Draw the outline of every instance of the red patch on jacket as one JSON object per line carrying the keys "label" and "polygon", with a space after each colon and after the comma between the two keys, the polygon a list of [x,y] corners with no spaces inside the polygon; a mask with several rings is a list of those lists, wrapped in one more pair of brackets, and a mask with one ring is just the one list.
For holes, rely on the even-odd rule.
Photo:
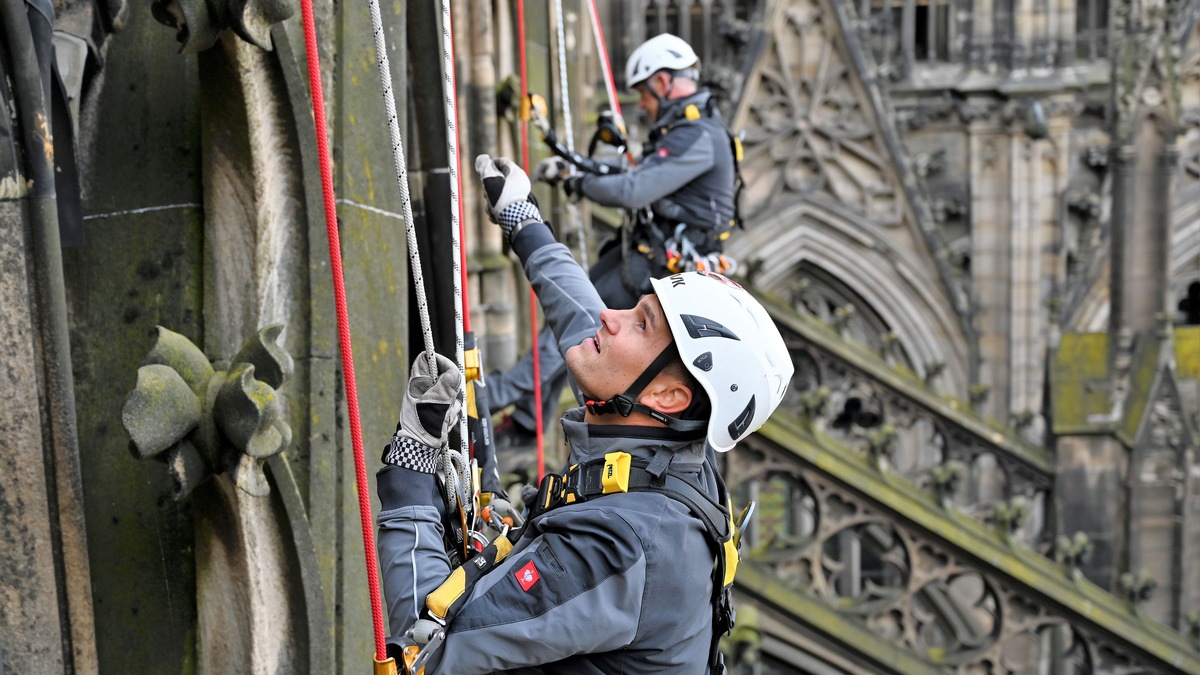
{"label": "red patch on jacket", "polygon": [[528,592],[531,587],[541,578],[534,563],[531,559],[530,561],[514,573],[518,583],[525,592]]}
{"label": "red patch on jacket", "polygon": [[666,147],[662,147],[657,150],[656,154],[660,157],[664,158],[668,156],[668,151]]}

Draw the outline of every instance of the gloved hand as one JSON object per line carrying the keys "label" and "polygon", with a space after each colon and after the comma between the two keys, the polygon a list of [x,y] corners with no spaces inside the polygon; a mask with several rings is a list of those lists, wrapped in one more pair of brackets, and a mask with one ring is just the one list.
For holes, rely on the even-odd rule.
{"label": "gloved hand", "polygon": [[511,236],[514,227],[529,218],[541,221],[541,217],[529,178],[522,169],[510,160],[503,157],[493,158],[483,153],[476,158],[475,167],[481,178],[488,205],[488,214],[490,219],[501,226],[507,236]]}
{"label": "gloved hand", "polygon": [[569,177],[573,172],[573,166],[561,157],[553,156],[540,161],[534,171],[534,179],[541,182],[545,182],[553,185],[564,179]]}
{"label": "gloved hand", "polygon": [[563,180],[562,186],[565,194],[572,203],[577,203],[582,199],[583,195],[580,186],[584,176],[578,173]]}
{"label": "gloved hand", "polygon": [[430,373],[429,360],[423,351],[414,361],[401,410],[400,420],[389,446],[384,451],[382,462],[426,473],[436,473],[439,455],[448,441],[449,431],[458,423],[461,410],[462,375],[455,363],[443,355],[435,354],[438,372],[435,376]]}

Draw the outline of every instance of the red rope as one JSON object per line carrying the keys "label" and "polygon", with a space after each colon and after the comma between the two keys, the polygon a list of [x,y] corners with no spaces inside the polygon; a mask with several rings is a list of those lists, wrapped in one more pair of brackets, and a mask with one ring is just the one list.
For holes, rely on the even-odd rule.
{"label": "red rope", "polygon": [[[530,303],[532,341],[531,345],[532,353],[534,386],[538,481],[544,477],[545,473],[542,390],[541,386],[538,329],[538,301],[535,291],[531,288],[529,293]],[[523,0],[517,0],[517,14],[520,76],[520,86],[523,105],[527,105],[530,99],[528,88],[524,4]],[[527,126],[523,119],[520,128],[520,135],[522,159],[522,166],[528,175],[530,171],[529,147]]]}
{"label": "red rope", "polygon": [[623,119],[622,113],[615,86],[611,65],[595,0],[587,0],[588,8],[593,27],[593,32],[597,43],[598,51],[606,77],[605,81],[609,100],[615,114]]}
{"label": "red rope", "polygon": [[327,137],[319,59],[311,0],[301,0],[301,6],[318,154],[336,309],[339,340],[344,376],[362,528],[375,641],[375,657],[378,662],[386,659],[386,648],[371,509],[363,449],[350,332],[343,277],[331,165]]}
{"label": "red rope", "polygon": [[[587,4],[603,72],[607,95],[614,113],[624,133],[624,124],[622,111],[615,87],[614,79],[601,24],[595,0],[588,0]],[[632,150],[627,147],[624,155],[630,166],[637,166],[637,161],[633,154]]]}

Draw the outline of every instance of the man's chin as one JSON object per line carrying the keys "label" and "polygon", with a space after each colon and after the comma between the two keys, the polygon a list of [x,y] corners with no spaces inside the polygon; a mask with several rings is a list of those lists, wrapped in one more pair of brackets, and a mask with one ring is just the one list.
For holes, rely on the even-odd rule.
{"label": "man's chin", "polygon": [[569,348],[564,353],[564,361],[568,369],[577,381],[579,373],[576,371],[581,367],[582,361],[582,351],[583,345],[582,343]]}

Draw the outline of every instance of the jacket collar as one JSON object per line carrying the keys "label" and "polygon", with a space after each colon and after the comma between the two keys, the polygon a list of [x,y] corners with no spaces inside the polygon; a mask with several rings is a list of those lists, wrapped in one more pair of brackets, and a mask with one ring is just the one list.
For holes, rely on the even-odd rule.
{"label": "jacket collar", "polygon": [[673,463],[696,464],[702,463],[705,458],[705,432],[683,434],[666,427],[651,426],[590,424],[583,421],[585,409],[580,407],[567,411],[562,420],[564,437],[570,448],[570,464],[577,463],[600,457],[610,452],[626,452],[634,457],[649,460],[653,458],[656,450],[665,449],[674,453]]}
{"label": "jacket collar", "polygon": [[664,129],[669,127],[685,117],[686,109],[689,104],[695,104],[702,112],[706,109],[711,93],[705,89],[701,89],[689,96],[666,101],[666,105],[660,112],[659,118],[654,123],[654,131],[660,133]]}

